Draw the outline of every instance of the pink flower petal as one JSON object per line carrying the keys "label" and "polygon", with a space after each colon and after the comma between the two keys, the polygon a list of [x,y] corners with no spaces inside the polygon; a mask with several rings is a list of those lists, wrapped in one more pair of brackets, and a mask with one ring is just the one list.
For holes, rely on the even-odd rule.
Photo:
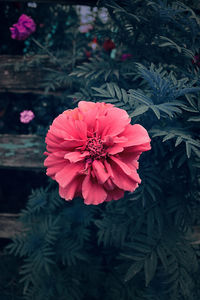
{"label": "pink flower petal", "polygon": [[84,203],[88,205],[90,204],[94,204],[96,205],[101,203],[104,202],[107,197],[107,194],[103,187],[92,179],[89,173],[85,178],[82,185],[82,192],[84,200]]}
{"label": "pink flower petal", "polygon": [[132,125],[129,124],[124,131],[122,135],[128,138],[128,141],[123,144],[123,146],[127,147],[132,146],[136,146],[145,144],[149,144],[150,143],[150,139],[148,134],[145,128],[138,124]]}
{"label": "pink flower petal", "polygon": [[115,189],[116,187],[116,186],[113,182],[111,178],[107,178],[109,179],[103,184],[105,185],[103,185],[105,189],[107,192]]}
{"label": "pink flower petal", "polygon": [[85,143],[85,142],[81,140],[77,140],[73,139],[75,140],[66,140],[60,143],[60,147],[63,149],[66,149],[66,151],[69,151],[78,147],[80,147],[84,145]]}
{"label": "pink flower petal", "polygon": [[138,160],[141,153],[136,152],[132,151],[133,152],[126,151],[127,149],[127,147],[123,153],[119,153],[118,158],[118,159],[124,163],[131,169],[133,168],[133,167],[137,169],[138,168],[138,164],[137,160]]}
{"label": "pink flower petal", "polygon": [[126,111],[114,107],[107,111],[107,116],[104,129],[102,133],[102,139],[103,137],[108,135],[111,136],[115,136],[119,134],[124,131],[125,127],[130,123],[130,119]]}
{"label": "pink flower petal", "polygon": [[106,160],[105,159],[104,163],[107,173],[108,171],[109,177],[113,178],[114,176],[114,174],[111,167],[110,163]]}
{"label": "pink flower petal", "polygon": [[123,151],[125,149],[119,145],[117,145],[115,144],[114,146],[107,148],[107,152],[111,155],[113,155]]}
{"label": "pink flower petal", "polygon": [[56,172],[55,178],[57,182],[58,182],[61,187],[65,188],[74,178],[75,177],[84,169],[84,164],[81,162],[79,162],[75,164],[67,163],[69,164],[65,165],[63,169],[57,173]]}
{"label": "pink flower petal", "polygon": [[53,166],[57,164],[62,163],[64,165],[67,163],[62,159],[64,158],[58,158],[54,155],[51,154],[45,159],[44,164],[47,168],[48,167]]}
{"label": "pink flower petal", "polygon": [[99,183],[101,184],[105,183],[105,181],[109,178],[109,174],[106,170],[105,167],[102,162],[98,160],[94,160],[92,164],[92,167],[95,175]]}
{"label": "pink flower petal", "polygon": [[[50,132],[55,133],[55,135],[59,134],[59,130],[62,130],[65,134],[65,136],[66,140],[71,139],[75,139],[79,140],[83,138],[86,138],[86,124],[84,124],[84,126],[82,121],[78,121],[74,119],[66,114],[64,112],[55,119],[51,127],[50,128]],[[81,126],[83,128],[80,130]]]}
{"label": "pink flower petal", "polygon": [[72,163],[74,163],[78,161],[82,161],[84,160],[87,155],[88,157],[89,152],[87,152],[87,151],[83,153],[76,151],[72,152],[70,152],[66,154],[65,154],[64,158],[69,160]]}
{"label": "pink flower petal", "polygon": [[61,197],[68,201],[73,199],[74,197],[79,195],[80,194],[83,178],[79,176],[80,177],[75,178],[71,183],[64,188],[60,186],[59,187],[59,193]]}
{"label": "pink flower petal", "polygon": [[124,173],[116,163],[112,162],[112,164],[111,165],[114,176],[113,176],[112,180],[119,188],[124,190],[127,191],[133,192],[141,181],[136,171],[134,172],[132,171],[131,175],[128,175]]}
{"label": "pink flower petal", "polygon": [[112,200],[118,200],[122,198],[123,198],[124,194],[124,191],[116,188],[116,189],[109,191],[108,195],[105,201],[108,202]]}
{"label": "pink flower petal", "polygon": [[80,101],[78,105],[79,109],[83,112],[93,109],[96,107],[96,103],[92,102],[82,101]]}
{"label": "pink flower petal", "polygon": [[132,171],[128,166],[127,164],[126,164],[122,161],[116,157],[112,156],[109,158],[111,159],[119,166],[122,171],[128,175],[130,175]]}
{"label": "pink flower petal", "polygon": [[48,166],[46,173],[48,176],[53,177],[55,178],[55,174],[56,174],[62,170],[64,166],[63,163],[64,162],[56,162],[58,163],[53,166]]}

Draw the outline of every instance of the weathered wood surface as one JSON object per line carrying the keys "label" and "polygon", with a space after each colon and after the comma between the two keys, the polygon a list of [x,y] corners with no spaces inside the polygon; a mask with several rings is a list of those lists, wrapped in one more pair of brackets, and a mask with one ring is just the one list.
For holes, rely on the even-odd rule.
{"label": "weathered wood surface", "polygon": [[[26,93],[30,93],[43,94],[44,92],[44,80],[49,72],[48,70],[45,70],[45,68],[51,68],[56,69],[55,65],[50,61],[48,56],[40,56],[41,64],[38,66],[34,65],[30,66],[30,62],[35,58],[31,57],[27,58],[23,56],[17,55],[13,56],[7,55],[0,55],[0,72],[1,76],[0,81],[0,92]],[[29,65],[26,69],[23,67],[23,63],[25,67],[28,63]],[[51,92],[47,94],[52,94]]]}
{"label": "weathered wood surface", "polygon": [[[15,236],[15,235],[25,231],[25,230],[22,225],[19,221],[18,218],[19,218],[19,214],[14,214],[0,213],[0,238],[7,238],[9,239]],[[192,231],[190,235],[189,234],[188,239],[192,245],[200,245],[200,226],[194,226]]]}
{"label": "weathered wood surface", "polygon": [[17,234],[15,233],[20,233],[22,230],[22,225],[17,220],[19,216],[19,214],[13,214],[5,213],[1,213],[0,216],[0,238],[11,238],[15,236]]}
{"label": "weathered wood surface", "polygon": [[0,168],[15,168],[35,170],[39,170],[44,168],[43,163],[45,156],[43,155],[44,149],[44,140],[40,136],[32,135],[18,135],[0,134]]}

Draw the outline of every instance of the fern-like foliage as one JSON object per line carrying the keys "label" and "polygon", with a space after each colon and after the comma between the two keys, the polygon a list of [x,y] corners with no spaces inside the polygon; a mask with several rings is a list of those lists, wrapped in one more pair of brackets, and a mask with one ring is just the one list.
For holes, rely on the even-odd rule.
{"label": "fern-like foliage", "polygon": [[[145,285],[148,286],[156,274],[161,275],[161,266],[159,269],[158,266],[160,261],[164,273],[160,278],[160,285],[163,292],[168,289],[171,299],[177,298],[181,289],[181,291],[185,299],[190,296],[190,290],[193,284],[191,279],[188,273],[193,269],[194,271],[198,269],[198,264],[193,249],[183,241],[177,239],[178,232],[171,232],[171,234],[169,229],[165,234],[162,235],[162,239],[155,236],[150,237],[143,234],[135,235],[134,240],[130,243],[126,245],[125,251],[121,254],[122,258],[132,261],[132,262],[124,278],[125,281],[129,281],[143,269],[145,280]],[[186,262],[186,260],[190,260],[191,264],[190,267]]]}

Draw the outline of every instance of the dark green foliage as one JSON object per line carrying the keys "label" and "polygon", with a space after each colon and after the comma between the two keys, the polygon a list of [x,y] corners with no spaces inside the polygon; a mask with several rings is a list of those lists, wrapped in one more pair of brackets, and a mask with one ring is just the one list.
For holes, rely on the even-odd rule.
{"label": "dark green foliage", "polygon": [[[59,73],[49,72],[46,88],[49,90],[60,84],[65,91],[62,101],[74,97],[73,107],[78,100],[108,102],[126,110],[132,118],[132,123],[140,123],[147,129],[151,137],[152,150],[141,156],[139,171],[142,183],[134,193],[126,193],[124,199],[102,204],[97,207],[83,205],[81,198],[68,202],[60,199],[54,184],[33,192],[29,199],[26,209],[22,211],[21,219],[26,229],[23,235],[17,236],[9,247],[10,252],[24,259],[20,269],[21,279],[24,285],[24,297],[28,300],[58,299],[81,300],[91,299],[122,300],[195,300],[199,298],[199,247],[191,244],[190,237],[192,226],[200,224],[199,186],[200,146],[199,134],[200,92],[199,79],[200,69],[191,60],[199,53],[200,19],[191,9],[179,2],[133,0],[124,2],[122,6],[113,1],[105,2],[111,17],[110,22],[104,25],[98,23],[95,32],[100,44],[99,49],[92,54],[92,58],[88,60],[83,54],[89,39],[84,44],[78,34],[70,37],[76,46],[65,52],[54,52]],[[104,51],[101,45],[106,35],[112,38],[116,45],[116,54]],[[123,53],[129,53],[133,56],[125,61],[120,60]],[[65,82],[71,83],[71,89],[66,89]],[[72,23],[72,35],[75,30]],[[64,58],[71,58],[69,63]]]}
{"label": "dark green foliage", "polygon": [[21,261],[12,255],[11,255],[6,251],[1,251],[0,256],[0,271],[1,269],[0,278],[0,299],[3,300],[11,300],[9,299],[16,300],[21,300],[22,298],[22,291],[23,285],[19,283],[20,278],[19,274],[19,270],[21,262]]}

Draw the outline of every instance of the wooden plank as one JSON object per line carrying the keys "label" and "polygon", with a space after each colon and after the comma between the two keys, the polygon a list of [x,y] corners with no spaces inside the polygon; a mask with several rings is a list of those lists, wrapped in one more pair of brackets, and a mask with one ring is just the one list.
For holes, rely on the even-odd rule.
{"label": "wooden plank", "polygon": [[9,238],[9,239],[13,237],[18,233],[22,232],[22,226],[18,220],[19,214],[15,214],[1,213],[0,216],[0,238]]}
{"label": "wooden plank", "polygon": [[[13,56],[9,55],[0,55],[0,74],[2,74],[0,81],[0,92],[26,93],[30,93],[43,94],[44,92],[44,81],[49,71],[44,68],[53,68],[53,70],[56,70],[56,66],[50,61],[48,56],[32,57],[27,58],[23,56],[17,55]],[[30,62],[36,58],[40,58],[41,63],[40,66],[33,66],[35,65],[30,66]],[[25,67],[27,65],[26,69],[23,67],[23,63]],[[54,91],[53,95],[54,94],[58,95]],[[47,94],[52,94],[51,92]]]}
{"label": "wooden plank", "polygon": [[[54,72],[62,72],[59,64],[55,62],[54,58],[52,58],[47,55],[36,55],[28,57],[20,55],[0,55],[0,72],[1,76],[0,81],[0,93],[7,93],[5,92],[22,94],[27,93],[40,94],[53,95],[58,97],[62,95],[63,91],[64,91],[70,87],[67,83],[61,87],[55,87],[55,91],[45,92],[45,85],[47,82],[47,77],[51,71]],[[69,66],[69,74],[71,71],[71,66]],[[68,58],[62,63],[68,62]],[[82,60],[78,62],[83,62]]]}
{"label": "wooden plank", "polygon": [[15,168],[35,170],[40,170],[44,168],[43,163],[45,156],[43,155],[44,149],[44,140],[40,136],[32,135],[18,135],[0,134],[0,168]]}
{"label": "wooden plank", "polygon": [[[4,213],[0,213],[0,238],[5,238],[9,239],[13,237],[17,234],[21,233],[25,231],[23,228],[22,224],[18,221],[19,215],[20,214],[12,214]],[[198,226],[193,226],[192,232],[191,233],[188,237],[189,240],[191,244],[196,245],[200,245],[200,225]]]}

